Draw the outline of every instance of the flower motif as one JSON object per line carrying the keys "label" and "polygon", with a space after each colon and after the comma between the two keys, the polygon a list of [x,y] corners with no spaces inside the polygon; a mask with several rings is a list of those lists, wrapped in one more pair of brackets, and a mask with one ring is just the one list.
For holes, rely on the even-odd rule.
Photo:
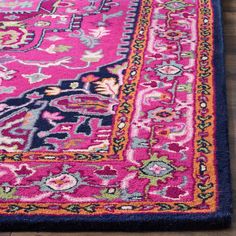
{"label": "flower motif", "polygon": [[166,78],[167,78],[167,81],[170,81],[174,79],[175,77],[180,76],[183,74],[183,68],[182,70],[183,65],[179,64],[178,65],[175,61],[171,61],[170,63],[165,62],[164,61],[162,65],[157,65],[155,69],[156,75],[160,76],[161,79]]}
{"label": "flower motif", "polygon": [[92,62],[97,62],[101,60],[104,56],[102,53],[102,50],[99,50],[95,52],[92,52],[88,50],[85,50],[85,54],[82,56],[81,60],[87,62],[91,63]]}
{"label": "flower motif", "polygon": [[167,65],[165,66],[164,66],[158,69],[158,71],[164,74],[171,75],[173,75],[179,73],[180,69],[176,67],[168,65]]}
{"label": "flower motif", "polygon": [[149,184],[149,188],[151,186],[157,186],[158,181],[159,182],[164,182],[168,179],[174,177],[174,173],[177,171],[184,171],[186,167],[182,166],[178,166],[174,165],[173,161],[168,158],[170,157],[166,156],[158,156],[156,152],[150,156],[150,159],[142,161],[142,163],[141,167],[132,166],[128,169],[131,171],[136,170],[138,170],[139,178],[143,178],[148,179],[150,180]]}
{"label": "flower motif", "polygon": [[77,82],[73,82],[70,84],[70,88],[75,89],[79,87],[79,83]]}
{"label": "flower motif", "polygon": [[150,176],[157,177],[162,177],[167,175],[175,169],[170,165],[166,163],[163,161],[152,161],[147,164],[148,165],[143,166],[140,170],[141,170],[143,174]]}
{"label": "flower motif", "polygon": [[176,41],[177,41],[183,38],[186,38],[187,34],[188,33],[178,30],[173,30],[169,29],[171,30],[164,31],[160,33],[160,37],[163,37],[169,40]]}
{"label": "flower motif", "polygon": [[191,5],[186,3],[182,0],[175,0],[171,1],[167,1],[167,2],[163,4],[165,8],[169,10],[174,12],[177,11],[185,9],[188,5],[189,6]]}
{"label": "flower motif", "polygon": [[45,183],[48,187],[55,191],[64,191],[68,190],[72,188],[77,184],[77,180],[74,176],[67,174],[59,174],[61,175],[53,176],[52,177],[47,179]]}
{"label": "flower motif", "polygon": [[28,99],[35,100],[39,99],[43,97],[43,95],[41,95],[37,92],[32,92],[34,93],[27,94],[26,96]]}
{"label": "flower motif", "polygon": [[176,119],[179,119],[180,117],[180,112],[178,111],[176,111],[172,108],[168,108],[158,107],[157,109],[149,111],[148,114],[148,118],[154,119],[157,122],[170,122]]}
{"label": "flower motif", "polygon": [[79,186],[86,184],[81,177],[79,172],[74,173],[70,173],[67,169],[68,169],[72,166],[66,165],[63,166],[63,170],[61,173],[54,175],[52,173],[47,177],[43,177],[41,181],[34,182],[34,184],[36,184],[40,186],[41,191],[52,192],[56,193],[61,192],[66,192],[73,193],[75,189]]}

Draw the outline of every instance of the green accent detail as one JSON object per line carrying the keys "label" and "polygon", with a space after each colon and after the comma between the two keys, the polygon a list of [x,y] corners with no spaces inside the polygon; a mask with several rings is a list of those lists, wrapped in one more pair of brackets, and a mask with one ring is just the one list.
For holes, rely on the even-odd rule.
{"label": "green accent detail", "polygon": [[0,199],[6,200],[11,199],[15,199],[19,197],[15,196],[16,190],[16,188],[11,188],[10,191],[6,192],[5,189],[5,188],[0,187]]}

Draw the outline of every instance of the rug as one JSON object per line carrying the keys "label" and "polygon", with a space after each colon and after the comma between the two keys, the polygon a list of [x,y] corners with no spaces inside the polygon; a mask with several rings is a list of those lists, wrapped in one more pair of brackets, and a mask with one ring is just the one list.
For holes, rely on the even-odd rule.
{"label": "rug", "polygon": [[46,0],[0,0],[0,178],[0,230],[59,230],[63,231],[78,230],[118,230],[131,231],[217,228],[229,226],[231,217],[231,198],[227,133],[227,123],[223,55],[223,44],[220,0],[214,0]]}

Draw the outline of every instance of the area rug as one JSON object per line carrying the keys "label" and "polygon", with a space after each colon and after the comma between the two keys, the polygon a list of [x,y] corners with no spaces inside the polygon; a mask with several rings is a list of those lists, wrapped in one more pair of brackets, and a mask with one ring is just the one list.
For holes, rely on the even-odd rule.
{"label": "area rug", "polygon": [[128,231],[218,228],[228,226],[231,218],[231,198],[227,133],[227,123],[223,58],[223,44],[220,1],[215,0],[30,0],[0,0],[0,151],[0,230],[52,230],[57,231],[84,230],[121,230]]}

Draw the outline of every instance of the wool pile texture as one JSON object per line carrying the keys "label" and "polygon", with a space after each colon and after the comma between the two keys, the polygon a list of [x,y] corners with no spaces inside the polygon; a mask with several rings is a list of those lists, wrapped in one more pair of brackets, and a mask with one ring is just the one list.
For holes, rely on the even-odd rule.
{"label": "wool pile texture", "polygon": [[142,230],[164,230],[225,227],[229,225],[231,216],[231,198],[227,133],[227,116],[225,94],[221,9],[220,0],[37,0],[0,0],[0,226],[0,230],[123,230],[127,231]]}

